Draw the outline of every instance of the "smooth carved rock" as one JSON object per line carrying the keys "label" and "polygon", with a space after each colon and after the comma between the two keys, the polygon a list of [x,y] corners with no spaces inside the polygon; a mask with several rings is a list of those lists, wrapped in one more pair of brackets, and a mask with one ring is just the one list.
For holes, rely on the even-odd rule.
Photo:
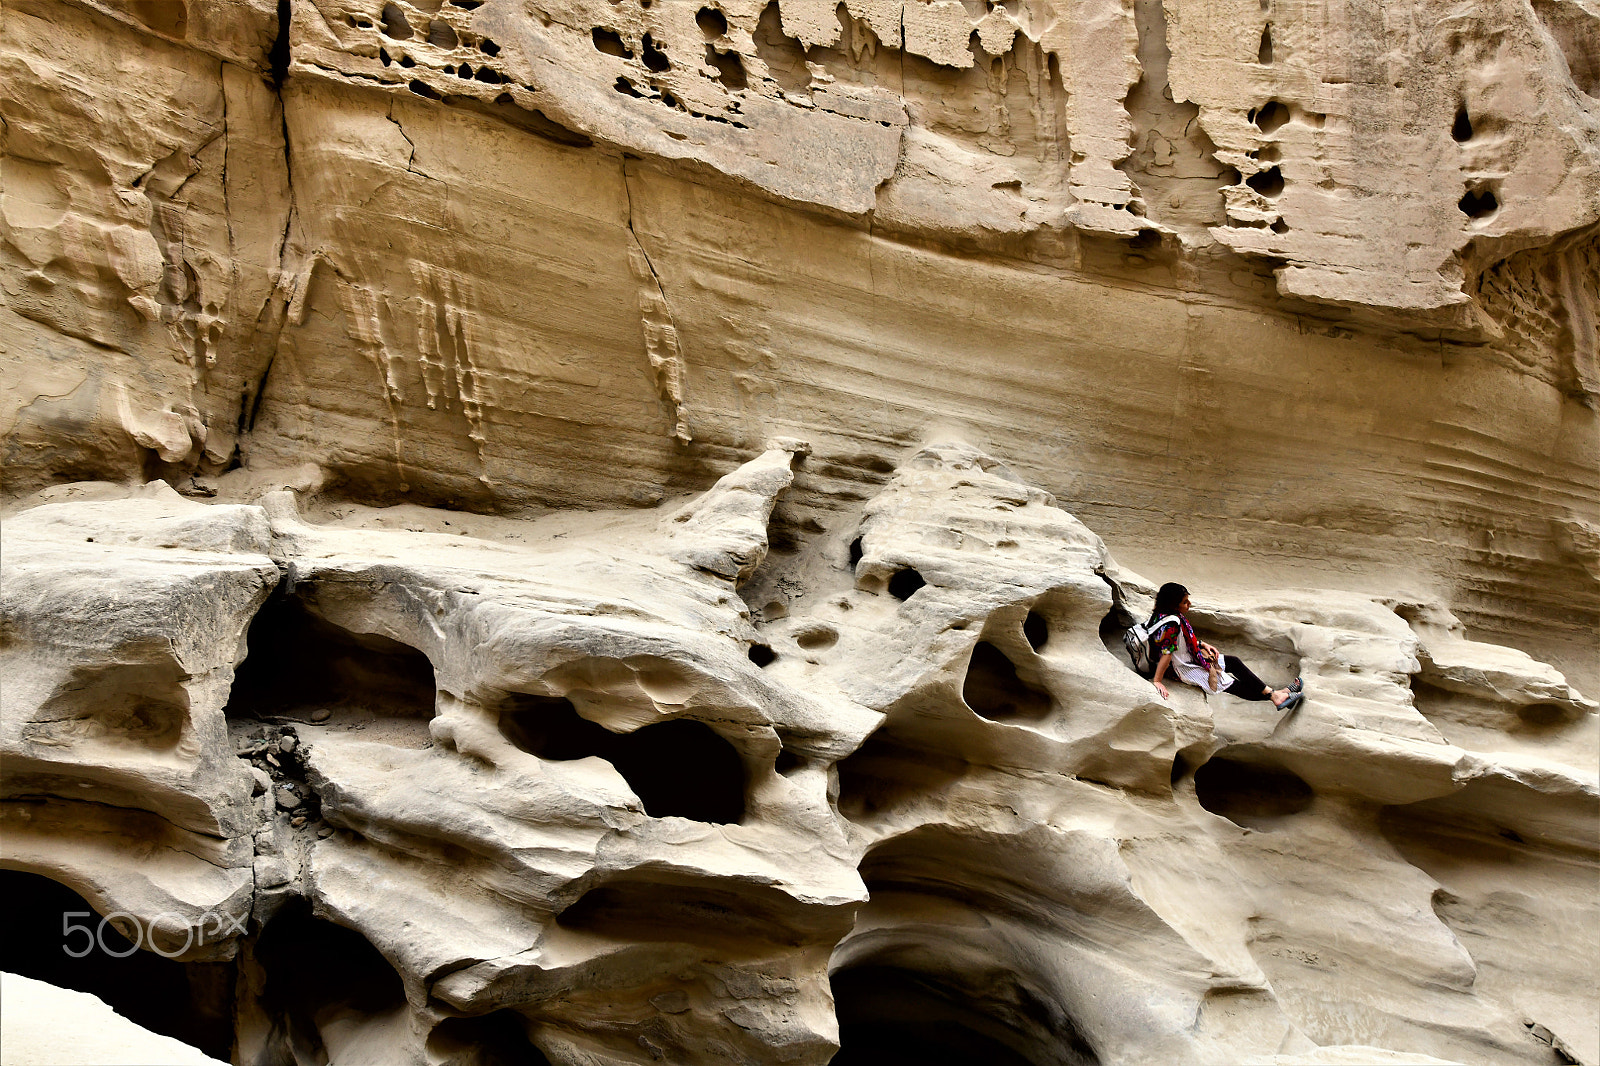
{"label": "smooth carved rock", "polygon": [[[757,0],[517,3],[513,0],[11,0],[0,8],[0,460],[5,467],[0,595],[0,880],[19,915],[0,966],[91,988],[125,1013],[240,1063],[1089,1063],[1600,1062],[1595,998],[1600,551],[1600,139],[1592,4],[1490,0],[1469,11],[1178,0]],[[1276,684],[1303,677],[1308,701],[1293,713],[1180,687],[1166,700],[1127,667],[1118,632],[1149,612],[1159,576],[1191,585],[1195,626]]]}
{"label": "smooth carved rock", "polygon": [[[1345,592],[1285,590],[1200,599],[1192,616],[1202,633],[1274,676],[1305,677],[1308,702],[1287,716],[1179,687],[1168,702],[1119,658],[1117,615],[1146,611],[1151,584],[1116,564],[1103,540],[991,457],[960,443],[923,448],[866,504],[851,552],[812,560],[807,594],[776,620],[757,623],[740,594],[761,592],[772,569],[765,536],[796,462],[792,445],[770,450],[666,515],[561,516],[486,526],[492,537],[443,532],[460,514],[366,511],[315,520],[286,492],[258,506],[189,503],[160,488],[119,500],[40,505],[8,522],[7,595],[11,628],[35,641],[64,629],[67,607],[40,592],[42,571],[98,573],[103,586],[180,590],[177,575],[245,597],[223,616],[141,613],[137,596],[116,597],[187,669],[221,661],[196,690],[215,725],[198,733],[194,764],[239,784],[227,845],[196,834],[164,798],[163,748],[107,748],[98,734],[59,734],[54,775],[7,799],[8,867],[59,878],[101,911],[158,924],[156,916],[230,906],[255,918],[225,938],[262,977],[240,986],[239,1053],[249,1062],[288,1054],[288,1032],[337,1060],[426,1061],[429,1047],[521,1047],[553,1062],[636,1061],[639,1047],[676,1062],[827,1062],[897,1048],[906,1055],[974,1055],[989,1062],[1524,1061],[1545,1046],[1521,1017],[1579,1050],[1594,1036],[1580,974],[1600,949],[1585,938],[1600,800],[1593,771],[1570,764],[1573,743],[1591,735],[1595,707],[1546,664],[1464,639],[1437,607],[1391,604]],[[1416,693],[1440,677],[1511,722],[1527,691],[1559,702],[1560,718],[1523,752],[1461,748]],[[15,664],[86,652],[65,635],[9,666],[7,723],[33,721],[54,697]],[[130,811],[82,802],[115,768]],[[158,873],[128,847],[162,835],[178,844]],[[271,767],[273,802],[252,808],[250,759]],[[1571,963],[1528,952],[1557,928]],[[1356,1030],[1384,1034],[1384,1048],[1348,1046]],[[94,842],[112,823],[126,843]]]}

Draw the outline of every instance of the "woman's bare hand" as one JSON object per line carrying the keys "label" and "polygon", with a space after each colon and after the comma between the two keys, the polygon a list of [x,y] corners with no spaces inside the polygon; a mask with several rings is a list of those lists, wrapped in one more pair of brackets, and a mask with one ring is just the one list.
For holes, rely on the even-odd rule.
{"label": "woman's bare hand", "polygon": [[1155,687],[1163,699],[1167,699],[1169,694],[1167,689],[1161,681],[1154,682]]}

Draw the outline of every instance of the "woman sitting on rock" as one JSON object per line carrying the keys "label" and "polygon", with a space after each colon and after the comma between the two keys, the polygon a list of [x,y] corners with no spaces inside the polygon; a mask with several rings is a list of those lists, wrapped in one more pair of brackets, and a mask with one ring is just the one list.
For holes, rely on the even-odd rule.
{"label": "woman sitting on rock", "polygon": [[1162,680],[1170,666],[1178,679],[1212,693],[1224,692],[1249,701],[1271,700],[1279,710],[1292,710],[1304,700],[1299,678],[1285,689],[1272,690],[1235,656],[1225,656],[1214,646],[1199,640],[1187,616],[1191,605],[1188,590],[1180,584],[1168,582],[1159,589],[1151,622],[1170,615],[1177,619],[1151,634],[1150,645],[1161,653],[1153,677],[1155,687],[1164,699],[1170,695]]}

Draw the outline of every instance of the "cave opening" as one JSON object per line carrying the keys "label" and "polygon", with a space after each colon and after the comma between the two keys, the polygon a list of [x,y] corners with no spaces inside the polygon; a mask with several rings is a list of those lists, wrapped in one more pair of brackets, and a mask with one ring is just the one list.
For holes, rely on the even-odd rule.
{"label": "cave opening", "polygon": [[549,1060],[529,1038],[527,1019],[509,1007],[480,1016],[447,1018],[434,1027],[427,1040],[427,1049],[434,1060],[457,1066],[550,1066]]}
{"label": "cave opening", "polygon": [[974,712],[989,720],[1002,721],[1018,719],[1037,720],[1047,717],[1052,710],[1052,700],[1048,693],[1025,681],[1019,676],[1015,664],[997,647],[986,641],[979,641],[972,652],[963,686],[962,698]]}
{"label": "cave opening", "polygon": [[435,708],[436,685],[431,661],[420,651],[378,634],[357,634],[329,622],[312,612],[298,596],[283,596],[269,601],[251,622],[246,639],[246,658],[238,665],[226,709],[227,717],[283,717],[323,721],[334,708],[360,708],[386,717],[431,718]]}
{"label": "cave opening", "polygon": [[258,1005],[270,1021],[271,1030],[266,1039],[266,1062],[290,1064],[306,1060],[299,1052],[306,1049],[322,1061],[328,1060],[323,1030],[331,1021],[346,1026],[351,1015],[368,1020],[401,1012],[407,1007],[402,979],[387,959],[359,932],[313,915],[305,899],[292,899],[268,921],[253,947],[253,956],[265,975]]}
{"label": "cave opening", "polygon": [[1245,184],[1263,196],[1270,199],[1279,196],[1284,191],[1285,183],[1280,166],[1274,166],[1268,169],[1252,175],[1245,179]]}
{"label": "cave opening", "polygon": [[1100,1060],[1078,1029],[1026,988],[1013,974],[937,974],[881,963],[869,962],[837,971],[830,980],[840,1029],[840,1051],[831,1059],[832,1066],[1035,1066],[1091,1066]]}
{"label": "cave opening", "polygon": [[1486,187],[1468,188],[1458,203],[1459,210],[1473,220],[1485,218],[1494,214],[1500,205],[1493,189]]}
{"label": "cave opening", "polygon": [[1474,131],[1467,108],[1463,105],[1457,110],[1452,127],[1452,138],[1459,143],[1463,143],[1471,139]]}
{"label": "cave opening", "polygon": [[1270,134],[1275,132],[1288,122],[1291,116],[1288,107],[1279,101],[1273,100],[1261,107],[1253,116],[1253,122],[1263,133]]}
{"label": "cave opening", "polygon": [[541,758],[561,762],[596,756],[610,763],[624,779],[652,818],[675,816],[713,824],[739,823],[745,815],[746,769],[734,746],[704,723],[683,717],[653,724],[625,734],[615,733],[579,714],[572,701],[563,697],[510,693],[502,705],[499,718],[501,733],[521,750]]}
{"label": "cave opening", "polygon": [[[99,997],[121,1015],[151,1031],[177,1039],[223,1061],[231,1060],[233,1043],[235,963],[229,962],[178,962],[145,947],[145,932],[134,932],[140,939],[136,945],[98,914],[82,896],[50,877],[14,870],[0,870],[0,895],[18,918],[0,941],[0,970]],[[162,929],[173,919],[166,917]]]}
{"label": "cave opening", "polygon": [[896,572],[888,581],[887,590],[891,596],[899,600],[903,601],[908,599],[928,583],[916,569],[908,567]]}
{"label": "cave opening", "polygon": [[1044,616],[1035,611],[1030,611],[1025,618],[1023,625],[1023,633],[1029,644],[1036,652],[1041,650],[1049,640],[1050,632],[1048,623]]}
{"label": "cave opening", "polygon": [[777,660],[777,653],[767,644],[753,644],[746,653],[749,660],[757,666],[764,668]]}
{"label": "cave opening", "polygon": [[1307,810],[1314,802],[1314,793],[1310,785],[1289,769],[1265,763],[1247,761],[1219,755],[1204,763],[1194,773],[1196,795],[1202,807],[1243,827],[1257,829],[1272,829],[1281,819]]}

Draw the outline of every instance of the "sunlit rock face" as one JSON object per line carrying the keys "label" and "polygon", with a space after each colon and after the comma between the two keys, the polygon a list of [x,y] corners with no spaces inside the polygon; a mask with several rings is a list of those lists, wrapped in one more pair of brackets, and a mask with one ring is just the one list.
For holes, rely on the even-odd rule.
{"label": "sunlit rock face", "polygon": [[[0,9],[0,341],[4,546],[0,607],[0,882],[37,921],[7,937],[0,968],[97,995],[137,1024],[239,1064],[379,1063],[1600,1063],[1597,1025],[1600,622],[1600,22],[1585,4],[1375,5],[903,0],[194,0],[153,3],[11,0]],[[1179,686],[1168,700],[1130,669],[1119,636],[1167,579],[1190,586],[1196,630],[1276,685],[1303,677],[1307,701],[1293,713]]]}

